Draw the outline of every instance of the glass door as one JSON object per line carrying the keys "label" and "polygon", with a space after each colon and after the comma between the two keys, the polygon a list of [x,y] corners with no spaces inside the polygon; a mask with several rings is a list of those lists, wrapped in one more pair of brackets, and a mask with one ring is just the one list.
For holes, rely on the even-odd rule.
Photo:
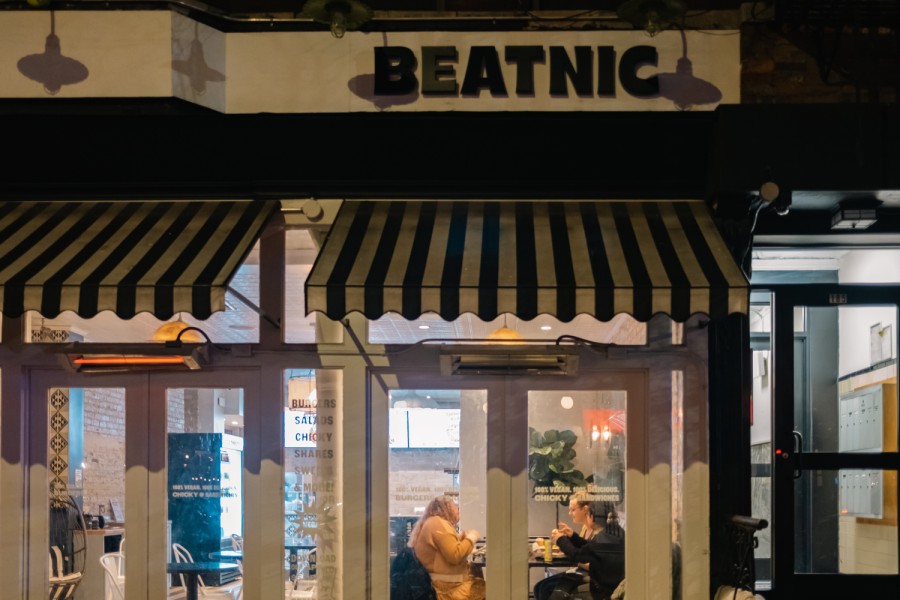
{"label": "glass door", "polygon": [[[399,387],[387,391],[382,405],[388,414],[381,417],[389,430],[382,442],[387,445],[387,511],[389,516],[386,570],[408,543],[417,523],[435,498],[450,498],[459,506],[459,532],[478,531],[473,562],[485,580],[487,596],[530,598],[536,584],[549,575],[576,568],[558,547],[551,547],[550,564],[546,564],[541,543],[551,544],[552,531],[564,523],[578,534],[607,532],[603,542],[616,542],[618,577],[612,574],[603,583],[610,593],[624,577],[625,561],[626,480],[629,467],[627,424],[631,416],[642,422],[646,400],[644,373],[632,371],[590,371],[582,368],[578,376],[448,377],[437,374],[398,374]],[[671,393],[658,398],[666,408],[666,463],[678,465],[664,481],[652,481],[637,472],[631,473],[636,506],[658,503],[667,515],[681,510],[672,503],[681,484],[680,425]],[[646,495],[653,486],[666,493]],[[669,543],[677,541],[668,532],[664,535]],[[585,579],[583,593],[590,593]],[[573,498],[578,506],[570,510]]]}
{"label": "glass door", "polygon": [[780,597],[800,596],[822,597],[840,590],[851,590],[860,595],[875,594],[898,584],[897,498],[898,480],[897,305],[900,289],[887,286],[807,285],[775,290],[773,297],[774,319],[774,515],[773,532],[774,588]]}

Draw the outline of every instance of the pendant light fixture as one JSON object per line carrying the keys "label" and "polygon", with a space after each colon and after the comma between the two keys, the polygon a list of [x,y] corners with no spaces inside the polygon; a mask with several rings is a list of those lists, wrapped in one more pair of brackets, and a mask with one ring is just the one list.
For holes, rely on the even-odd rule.
{"label": "pendant light fixture", "polygon": [[197,330],[187,323],[181,320],[181,313],[179,313],[178,318],[174,321],[163,323],[154,333],[151,339],[154,342],[173,342],[177,340],[186,343],[202,343],[206,340]]}
{"label": "pendant light fixture", "polygon": [[329,25],[332,35],[337,38],[342,38],[346,31],[359,29],[362,25],[372,19],[373,13],[372,9],[358,0],[308,0],[303,7],[302,14],[316,22]]}
{"label": "pendant light fixture", "polygon": [[517,331],[507,327],[507,314],[504,312],[503,322],[503,326],[494,330],[488,335],[488,339],[497,342],[512,342],[521,341],[523,338],[521,334]]}

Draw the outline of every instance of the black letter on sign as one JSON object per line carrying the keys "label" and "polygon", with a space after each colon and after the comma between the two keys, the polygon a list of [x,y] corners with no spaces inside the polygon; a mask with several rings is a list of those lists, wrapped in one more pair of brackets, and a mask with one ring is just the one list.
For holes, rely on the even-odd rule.
{"label": "black letter on sign", "polygon": [[534,72],[533,65],[537,62],[543,63],[545,60],[545,54],[542,46],[507,46],[505,49],[505,61],[516,63],[516,94],[520,96],[524,95],[533,96],[535,92],[534,85]]}
{"label": "black letter on sign", "polygon": [[492,96],[506,95],[507,91],[500,66],[498,54],[494,47],[486,46],[475,46],[471,48],[465,76],[461,91],[462,95],[478,95],[479,89],[488,87]]}
{"label": "black letter on sign", "polygon": [[441,64],[441,61],[455,62],[457,58],[456,48],[452,46],[444,47],[422,47],[422,93],[431,95],[438,94],[456,94],[458,87],[455,77],[455,70],[453,66]]}
{"label": "black letter on sign", "polygon": [[624,89],[632,95],[640,97],[651,97],[659,94],[659,82],[657,74],[645,79],[637,78],[637,71],[643,64],[658,65],[658,59],[657,48],[650,46],[636,46],[625,51],[619,65],[619,79]]}
{"label": "black letter on sign", "polygon": [[615,48],[611,46],[597,46],[598,78],[597,92],[599,96],[615,96]]}
{"label": "black letter on sign", "polygon": [[566,81],[567,76],[572,82],[577,96],[592,96],[592,52],[590,47],[582,46],[575,47],[576,65],[573,67],[564,47],[550,46],[550,95],[557,95],[568,96],[568,91]]}
{"label": "black letter on sign", "polygon": [[415,56],[411,50],[405,47],[375,47],[374,52],[375,71],[374,80],[374,95],[379,96],[404,95],[414,92],[418,83],[414,73],[416,66]]}

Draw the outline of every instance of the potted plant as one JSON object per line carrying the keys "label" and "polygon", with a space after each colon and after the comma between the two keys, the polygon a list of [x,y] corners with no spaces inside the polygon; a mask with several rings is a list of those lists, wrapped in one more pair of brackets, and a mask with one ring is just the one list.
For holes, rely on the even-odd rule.
{"label": "potted plant", "polygon": [[529,431],[529,478],[534,484],[535,488],[542,487],[565,487],[571,492],[574,488],[586,486],[593,477],[586,478],[582,472],[574,468],[574,460],[576,453],[574,446],[578,437],[570,430],[562,430],[550,429],[541,433],[530,426]]}

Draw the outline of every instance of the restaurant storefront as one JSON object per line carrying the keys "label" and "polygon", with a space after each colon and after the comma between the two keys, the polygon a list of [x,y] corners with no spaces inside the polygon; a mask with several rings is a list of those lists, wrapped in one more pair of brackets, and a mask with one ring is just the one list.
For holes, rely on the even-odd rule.
{"label": "restaurant storefront", "polygon": [[[241,567],[207,581],[247,598],[388,598],[390,562],[428,498],[446,493],[459,499],[463,528],[482,533],[488,598],[525,598],[543,572],[529,561],[530,538],[548,535],[576,489],[613,506],[625,530],[628,594],[633,598],[705,598],[735,575],[717,563],[732,542],[719,534],[727,514],[750,514],[749,418],[751,379],[747,266],[752,228],[745,197],[731,197],[733,187],[756,190],[764,170],[733,152],[736,112],[703,110],[739,102],[739,51],[728,37],[666,31],[651,42],[640,32],[527,34],[393,33],[389,36],[348,33],[342,41],[317,33],[228,34],[169,11],[98,13],[115,20],[82,60],[140,38],[145,45],[79,83],[61,87],[84,99],[45,99],[12,76],[2,119],[12,135],[0,207],[3,296],[0,501],[22,517],[0,521],[4,539],[0,572],[19,598],[43,598],[54,567],[47,564],[47,540],[55,539],[50,490],[68,489],[93,514],[107,510],[126,535],[125,598],[164,599],[175,581],[166,574],[173,542],[187,547],[198,561],[240,544]],[[565,484],[534,471],[536,446],[565,438],[572,452],[571,478]],[[719,95],[669,97],[672,81],[690,55],[695,75],[713,83]],[[199,368],[91,365],[84,359],[189,356]],[[165,320],[181,320],[200,336],[182,344],[147,343]],[[33,13],[22,13],[19,33],[4,52],[21,56],[23,35],[41,29]],[[40,168],[23,159],[49,146],[70,156]],[[54,25],[66,48],[91,28],[63,30],[61,16]],[[106,545],[107,532],[87,532],[85,556]],[[89,563],[80,592],[85,594],[101,569]],[[519,340],[493,336],[500,329],[518,330]],[[136,81],[123,76],[133,68],[152,75]],[[426,69],[404,72],[409,55]],[[57,14],[84,20],[86,10]],[[892,454],[874,466],[892,469]]]}

